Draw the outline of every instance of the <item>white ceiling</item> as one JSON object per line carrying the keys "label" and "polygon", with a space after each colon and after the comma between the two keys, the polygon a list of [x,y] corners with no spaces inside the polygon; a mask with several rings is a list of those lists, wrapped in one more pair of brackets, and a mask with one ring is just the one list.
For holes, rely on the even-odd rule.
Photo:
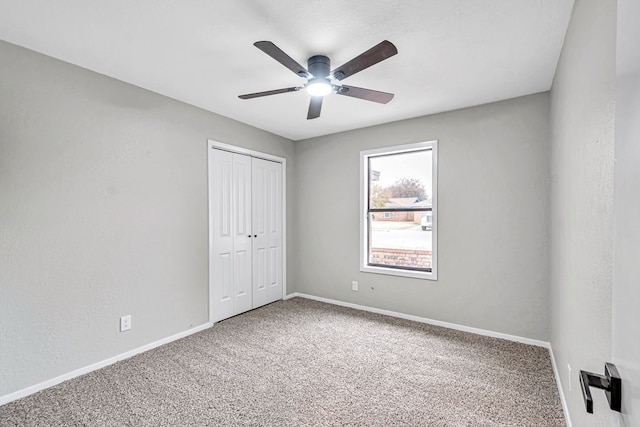
{"label": "white ceiling", "polygon": [[[0,0],[0,39],[37,51],[257,127],[293,140],[297,140],[471,106],[548,90],[551,86],[574,0],[325,0],[321,2],[293,0],[58,0]],[[302,91],[242,101],[237,95],[303,84],[303,80],[252,45],[255,41],[270,40],[304,66],[309,56],[320,54],[330,56],[333,69],[385,39],[395,44],[399,51],[397,55],[344,80],[344,84],[395,93],[395,99],[385,105],[330,94],[325,100],[320,119],[306,120],[309,95]]]}

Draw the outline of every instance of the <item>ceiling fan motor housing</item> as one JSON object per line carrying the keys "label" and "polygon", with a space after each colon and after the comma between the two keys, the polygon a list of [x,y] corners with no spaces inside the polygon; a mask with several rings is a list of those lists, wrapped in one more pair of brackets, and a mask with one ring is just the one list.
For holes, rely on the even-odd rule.
{"label": "ceiling fan motor housing", "polygon": [[320,78],[324,79],[329,77],[330,71],[330,60],[327,56],[321,55],[316,55],[308,58],[308,69],[310,73],[316,78]]}

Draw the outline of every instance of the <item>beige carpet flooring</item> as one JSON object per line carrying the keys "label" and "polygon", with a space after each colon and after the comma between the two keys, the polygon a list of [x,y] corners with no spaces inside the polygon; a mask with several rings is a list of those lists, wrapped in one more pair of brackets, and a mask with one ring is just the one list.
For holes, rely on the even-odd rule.
{"label": "beige carpet flooring", "polygon": [[358,311],[299,298],[278,302],[224,321],[209,329],[0,407],[0,426],[396,426],[565,426],[564,419],[548,353],[546,349]]}

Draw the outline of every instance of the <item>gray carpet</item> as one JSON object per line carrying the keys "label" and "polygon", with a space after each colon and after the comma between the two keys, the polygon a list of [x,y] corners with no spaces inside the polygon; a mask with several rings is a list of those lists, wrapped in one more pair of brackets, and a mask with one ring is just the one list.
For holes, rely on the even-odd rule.
{"label": "gray carpet", "polygon": [[207,330],[0,407],[0,426],[179,426],[232,425],[279,426],[357,426],[565,426],[564,420],[548,353],[546,349],[358,311],[299,298],[278,302],[224,321]]}

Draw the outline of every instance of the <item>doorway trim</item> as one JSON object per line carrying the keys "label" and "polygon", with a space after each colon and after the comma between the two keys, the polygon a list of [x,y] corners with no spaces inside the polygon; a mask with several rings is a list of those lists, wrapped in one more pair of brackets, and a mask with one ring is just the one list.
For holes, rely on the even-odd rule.
{"label": "doorway trim", "polygon": [[282,164],[282,253],[282,279],[283,283],[282,294],[282,300],[286,299],[287,293],[287,271],[286,267],[287,263],[287,234],[286,195],[286,158],[237,146],[209,139],[207,141],[207,174],[208,240],[208,303],[209,322],[213,325],[213,304],[211,303],[212,287],[212,270],[211,255],[213,246],[212,229],[212,225],[213,219],[210,192],[210,184],[212,177],[212,149],[218,149],[238,154],[242,154],[261,159],[276,162]]}

